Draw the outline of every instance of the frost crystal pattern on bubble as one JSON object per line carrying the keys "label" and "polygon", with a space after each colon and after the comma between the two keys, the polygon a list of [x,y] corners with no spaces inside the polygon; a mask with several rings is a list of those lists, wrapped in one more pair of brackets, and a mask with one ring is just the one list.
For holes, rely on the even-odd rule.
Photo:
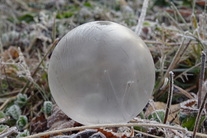
{"label": "frost crystal pattern on bubble", "polygon": [[127,28],[116,23],[104,21],[97,21],[84,24],[72,30],[64,36],[58,44],[53,52],[49,66],[49,84],[53,97],[60,108],[72,119],[86,125],[92,124],[115,123],[122,123],[127,122],[141,112],[144,107],[147,103],[152,93],[155,77],[155,72],[153,60],[148,49],[142,40],[133,32]]}

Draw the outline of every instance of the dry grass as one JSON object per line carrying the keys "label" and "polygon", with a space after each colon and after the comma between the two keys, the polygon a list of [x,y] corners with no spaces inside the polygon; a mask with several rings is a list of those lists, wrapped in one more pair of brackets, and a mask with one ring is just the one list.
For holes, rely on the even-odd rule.
{"label": "dry grass", "polygon": [[[72,135],[71,131],[75,133],[74,130],[79,131],[85,129],[92,129],[106,127],[114,127],[133,126],[135,136],[141,132],[143,136],[147,133],[150,135],[165,137],[187,137],[196,136],[207,137],[205,134],[207,132],[206,123],[206,107],[205,102],[206,98],[205,67],[206,58],[201,54],[206,55],[207,35],[207,30],[206,25],[207,21],[205,3],[193,1],[192,6],[190,2],[185,4],[179,3],[168,3],[169,5],[158,6],[160,1],[145,1],[145,7],[141,1],[127,1],[123,0],[110,2],[103,0],[98,2],[93,0],[88,1],[70,0],[49,1],[19,0],[14,1],[8,0],[1,0],[0,5],[0,74],[1,78],[0,83],[0,137],[4,136],[13,137],[22,135],[30,137],[47,136],[57,133],[61,135],[66,131],[68,135]],[[110,20],[122,24],[139,33],[140,37],[145,41],[149,48],[154,59],[156,70],[156,81],[151,108],[146,107],[144,112],[137,117],[143,119],[141,122],[136,120],[134,123],[86,126],[75,123],[68,128],[63,127],[59,130],[51,130],[48,126],[48,116],[53,115],[55,111],[51,109],[45,112],[44,105],[45,101],[51,101],[55,106],[55,102],[50,94],[47,77],[47,72],[49,60],[51,52],[61,37],[71,29],[83,23],[96,20]],[[170,71],[174,72],[174,81],[170,80],[171,84],[170,88],[174,90],[172,99],[167,96],[169,87],[168,80]],[[168,103],[167,108],[169,112],[163,117],[157,109],[166,109],[166,107],[159,107],[158,102],[165,104]],[[21,126],[18,123],[20,115],[28,118],[28,122],[23,121]],[[138,24],[139,17],[140,13],[142,18],[142,22]],[[66,117],[60,118],[56,123],[62,119],[71,120]],[[195,129],[191,124],[187,124],[191,121],[195,124]],[[156,115],[149,119],[150,113]],[[40,134],[28,136],[28,135],[41,132]],[[172,110],[175,104],[177,110]],[[159,123],[151,120],[155,120],[158,118]],[[163,125],[162,119],[166,118],[164,123]],[[16,105],[21,111],[17,111]],[[8,112],[13,109],[15,112]],[[195,116],[190,116],[195,113]],[[147,11],[145,16],[146,7]]]}

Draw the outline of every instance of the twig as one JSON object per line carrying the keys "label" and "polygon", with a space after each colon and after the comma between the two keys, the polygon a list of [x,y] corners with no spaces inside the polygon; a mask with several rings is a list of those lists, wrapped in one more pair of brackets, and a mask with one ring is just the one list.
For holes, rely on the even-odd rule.
{"label": "twig", "polygon": [[191,99],[195,98],[192,96],[190,95],[192,94],[190,94],[185,90],[181,88],[178,86],[174,85],[175,88],[179,90],[182,94]]}
{"label": "twig", "polygon": [[191,41],[190,39],[186,45],[184,45],[184,41],[185,41],[184,39],[176,54],[173,59],[173,60],[167,70],[165,77],[168,77],[169,72],[173,69],[174,69],[177,64],[182,56],[183,56],[184,53],[190,44],[191,42]]}
{"label": "twig", "polygon": [[[172,126],[164,124],[157,123],[153,122],[154,123],[128,123],[112,124],[105,124],[99,125],[83,126],[79,127],[65,128],[65,129],[49,131],[36,134],[25,137],[26,138],[35,138],[47,135],[51,135],[53,134],[65,132],[72,131],[87,129],[97,128],[104,127],[116,127],[131,126],[135,126],[152,127],[158,127],[172,129],[181,131],[186,134],[186,133],[193,134],[193,132],[191,132],[184,128],[176,126]],[[196,136],[201,136],[207,138],[207,135],[206,134],[198,133],[197,132]]]}
{"label": "twig", "polygon": [[2,80],[2,73],[3,75],[2,71],[2,67],[3,55],[2,57],[3,53],[3,46],[1,40],[0,38],[0,56],[1,54],[0,63],[0,77],[1,75],[0,80],[0,90],[4,89],[1,87],[3,86],[2,83],[3,85]]}
{"label": "twig", "polygon": [[11,100],[12,99],[8,99],[0,106],[0,110],[2,110]]}
{"label": "twig", "polygon": [[157,110],[159,109],[156,109],[155,104],[154,106],[154,101],[152,100],[150,100],[149,103],[151,106],[153,110],[152,113],[155,113],[157,118],[158,118],[159,122],[163,122],[162,121],[160,117],[156,111]]}
{"label": "twig", "polygon": [[166,109],[164,121],[163,123],[166,124],[169,113],[170,108],[172,100],[173,92],[174,82],[174,78],[173,80],[174,73],[171,71],[169,72],[170,76],[169,78],[170,84],[169,88],[170,86],[169,91],[169,92],[168,96]]}
{"label": "twig", "polygon": [[202,49],[205,49],[206,47],[203,41],[203,39],[202,41],[199,37],[188,32],[185,34],[179,34],[177,35],[191,40],[192,40],[196,41],[200,44]]}
{"label": "twig", "polygon": [[52,42],[54,42],[56,37],[56,13],[54,13],[53,16],[54,19],[53,20],[52,33]]}
{"label": "twig", "polygon": [[59,40],[60,39],[56,39],[52,45],[42,59],[36,68],[33,74],[32,73],[32,77],[34,77],[38,71],[40,66],[46,58],[51,52],[54,48],[58,42]]}
{"label": "twig", "polygon": [[0,106],[0,110],[1,110],[10,102],[16,98],[16,96],[15,96],[13,97],[12,97],[8,99]]}
{"label": "twig", "polygon": [[19,92],[19,90],[15,90],[13,91],[8,93],[0,94],[1,99],[2,98],[6,97],[10,97],[18,94]]}
{"label": "twig", "polygon": [[183,75],[192,70],[201,65],[201,63],[199,63],[195,65],[190,68],[186,69],[185,68],[185,72],[184,70],[181,74],[178,75],[174,78],[175,80],[179,78],[182,78],[182,74]]}
{"label": "twig", "polygon": [[[176,20],[168,13],[165,11],[164,14],[165,15],[171,20],[172,20],[172,21],[175,25],[176,27],[182,30],[181,26],[180,26]],[[185,26],[186,26],[186,25],[185,24]]]}
{"label": "twig", "polygon": [[[195,84],[191,86],[190,87],[185,89],[187,91],[192,91],[192,90],[197,88],[196,84]],[[197,96],[193,95],[191,95],[195,98]]]}
{"label": "twig", "polygon": [[174,69],[177,64],[183,55],[190,44],[192,40],[189,40],[187,44],[188,45],[184,45],[184,43],[185,39],[183,39],[182,43],[176,53],[174,57],[173,58],[173,59],[166,72],[164,76],[158,85],[157,89],[155,91],[155,95],[154,93],[155,98],[157,98],[161,96],[165,90],[166,90],[167,86],[160,91],[160,87],[161,88],[165,78],[167,78],[169,76],[169,72]]}
{"label": "twig", "polygon": [[196,0],[193,0],[192,5],[192,14],[196,13],[195,12],[195,6]]}
{"label": "twig", "polygon": [[0,138],[4,138],[12,134],[13,133],[17,133],[17,128],[16,127],[12,127],[8,129],[7,132],[4,133],[0,135]]}
{"label": "twig", "polygon": [[197,92],[198,96],[198,107],[199,109],[201,104],[202,98],[202,88],[204,80],[205,68],[206,55],[205,52],[202,51],[201,62],[201,67],[199,80],[199,84],[198,93]]}
{"label": "twig", "polygon": [[136,27],[135,31],[138,36],[140,35],[142,28],[143,23],[146,15],[146,13],[148,6],[148,1],[150,0],[144,0],[141,13],[138,23],[138,25]]}
{"label": "twig", "polygon": [[[155,44],[159,45],[163,44],[163,42],[150,40],[144,40],[145,43],[150,44]],[[183,44],[179,42],[177,43],[170,43],[164,42],[165,45],[172,46],[177,46]],[[191,42],[191,44],[198,44],[198,42]],[[187,43],[184,43],[185,46]]]}
{"label": "twig", "polygon": [[47,96],[46,97],[46,93],[35,81],[31,81],[32,83],[31,84],[35,86],[35,88],[39,90],[39,92],[42,96],[45,101],[49,100]]}
{"label": "twig", "polygon": [[202,112],[206,102],[207,96],[207,81],[205,81],[204,85],[204,89],[206,93],[205,94],[204,98],[200,107],[197,115],[195,124],[193,132],[193,138],[195,138],[199,125]]}
{"label": "twig", "polygon": [[[49,49],[40,62],[33,73],[32,76],[33,78],[35,76],[39,69],[39,68],[48,55],[49,55],[56,45],[58,43],[59,39],[55,40],[51,47]],[[32,85],[30,81],[27,81],[26,85],[24,87],[21,92],[21,93],[25,93],[26,88],[30,88]]]}
{"label": "twig", "polygon": [[187,23],[177,8],[174,4],[173,2],[170,2],[172,6],[172,7],[177,13],[180,18],[185,25],[185,26],[189,28],[187,29],[190,30],[189,26],[187,24]]}

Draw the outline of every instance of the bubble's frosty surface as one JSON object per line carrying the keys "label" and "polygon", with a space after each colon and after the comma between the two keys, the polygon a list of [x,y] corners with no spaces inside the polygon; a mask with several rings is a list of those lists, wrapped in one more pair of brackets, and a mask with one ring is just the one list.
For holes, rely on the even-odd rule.
{"label": "bubble's frosty surface", "polygon": [[72,30],[63,37],[56,47],[52,55],[49,67],[49,84],[53,97],[60,108],[70,117],[76,121],[86,125],[92,124],[115,123],[122,123],[127,122],[141,112],[151,96],[154,84],[155,76],[155,72],[153,60],[148,49],[142,40],[133,32],[127,28],[116,23],[105,21],[97,21],[84,24]]}

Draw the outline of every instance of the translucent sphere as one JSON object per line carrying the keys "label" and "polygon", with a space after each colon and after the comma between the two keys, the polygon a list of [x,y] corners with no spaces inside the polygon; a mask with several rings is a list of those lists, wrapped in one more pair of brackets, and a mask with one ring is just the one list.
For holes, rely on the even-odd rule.
{"label": "translucent sphere", "polygon": [[118,123],[126,123],[139,114],[145,106],[151,96],[153,90],[155,78],[155,70],[152,57],[144,42],[131,30],[119,24],[107,21],[96,21],[94,22],[86,23],[72,30],[62,38],[54,50],[49,65],[49,84],[51,92],[57,104],[63,111],[66,114],[71,118],[78,122],[86,125],[95,124]]}

